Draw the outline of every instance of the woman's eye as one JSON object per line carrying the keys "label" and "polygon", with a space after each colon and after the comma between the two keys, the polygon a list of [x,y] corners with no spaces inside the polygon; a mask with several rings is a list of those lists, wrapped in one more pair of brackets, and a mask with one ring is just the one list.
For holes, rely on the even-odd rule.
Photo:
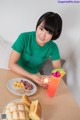
{"label": "woman's eye", "polygon": [[43,30],[43,28],[39,28],[42,30]]}
{"label": "woman's eye", "polygon": [[40,30],[41,30],[45,29],[41,27]]}
{"label": "woman's eye", "polygon": [[52,36],[53,33],[49,31],[47,31],[49,35],[50,33]]}

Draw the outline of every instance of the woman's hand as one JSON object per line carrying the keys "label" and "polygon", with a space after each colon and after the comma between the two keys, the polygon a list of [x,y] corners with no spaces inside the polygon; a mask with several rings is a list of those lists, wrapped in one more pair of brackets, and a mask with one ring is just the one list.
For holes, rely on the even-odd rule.
{"label": "woman's hand", "polygon": [[39,85],[45,88],[48,86],[44,83],[44,80],[46,76],[44,75],[36,74],[32,74],[32,80],[35,82]]}

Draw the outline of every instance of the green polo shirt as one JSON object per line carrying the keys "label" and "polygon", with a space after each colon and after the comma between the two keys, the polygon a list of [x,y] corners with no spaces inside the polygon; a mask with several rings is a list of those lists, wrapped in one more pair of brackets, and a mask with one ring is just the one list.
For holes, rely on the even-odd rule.
{"label": "green polo shirt", "polygon": [[17,63],[19,65],[24,69],[29,72],[32,73],[37,73],[39,70],[42,64],[50,57],[51,57],[52,61],[60,59],[59,51],[57,45],[52,41],[50,41],[43,46],[39,46],[37,42],[36,41],[36,32],[24,32],[26,33],[21,33],[17,39],[12,46],[12,49],[16,51],[21,54],[21,55]]}

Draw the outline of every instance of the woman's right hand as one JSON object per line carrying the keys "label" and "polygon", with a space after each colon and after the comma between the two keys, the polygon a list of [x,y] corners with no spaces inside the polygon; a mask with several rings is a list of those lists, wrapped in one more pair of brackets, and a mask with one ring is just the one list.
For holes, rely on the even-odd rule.
{"label": "woman's right hand", "polygon": [[45,76],[38,74],[32,74],[32,77],[31,78],[34,82],[43,87],[46,88],[46,84],[44,84],[44,82]]}

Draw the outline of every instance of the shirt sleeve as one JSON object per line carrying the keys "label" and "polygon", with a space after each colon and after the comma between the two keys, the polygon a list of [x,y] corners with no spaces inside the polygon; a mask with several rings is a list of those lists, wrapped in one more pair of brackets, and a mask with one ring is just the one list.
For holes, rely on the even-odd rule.
{"label": "shirt sleeve", "polygon": [[17,39],[12,46],[12,49],[20,53],[21,54],[23,50],[24,46],[24,37],[22,33],[21,33]]}
{"label": "shirt sleeve", "polygon": [[52,61],[57,60],[61,59],[60,58],[60,55],[58,47],[56,44],[57,43],[54,43],[52,51],[51,56]]}

